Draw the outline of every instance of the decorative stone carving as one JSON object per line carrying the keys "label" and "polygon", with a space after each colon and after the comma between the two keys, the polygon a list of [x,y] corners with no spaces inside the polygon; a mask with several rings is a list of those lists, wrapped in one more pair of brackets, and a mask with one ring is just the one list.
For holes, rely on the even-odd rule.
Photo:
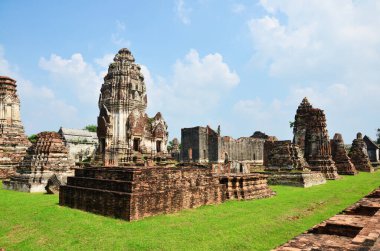
{"label": "decorative stone carving", "polygon": [[[66,148],[60,134],[56,132],[42,132],[37,135],[37,141],[27,150],[27,154],[17,168],[17,173],[8,180],[3,182],[3,188],[10,190],[15,190],[25,192],[44,192],[50,178],[54,177],[53,184],[57,184],[57,180],[61,183],[66,183],[67,176],[73,175],[74,161],[69,158],[69,152],[67,146]],[[58,189],[49,189],[50,193]]]}
{"label": "decorative stone carving", "polygon": [[27,148],[31,145],[25,134],[20,115],[20,103],[16,88],[16,81],[6,76],[0,76],[0,179],[7,178],[14,174],[17,165],[25,155]]}
{"label": "decorative stone carving", "polygon": [[336,165],[338,174],[347,175],[355,175],[358,173],[355,167],[348,156],[344,146],[344,142],[341,134],[337,133],[336,133],[331,141],[330,140],[331,144],[332,157]]}
{"label": "decorative stone carving", "polygon": [[339,178],[336,167],[331,155],[330,141],[326,127],[326,120],[324,111],[316,108],[313,108],[305,96],[296,112],[293,131],[294,135],[293,143],[299,146],[304,153],[304,156],[312,171],[320,171],[325,175],[327,179],[335,179]]}
{"label": "decorative stone carving", "polygon": [[370,172],[374,172],[374,169],[369,159],[367,151],[367,147],[365,141],[364,141],[361,133],[359,132],[357,135],[356,139],[353,140],[351,148],[349,152],[349,158],[350,156],[352,162],[355,166],[358,171]]}
{"label": "decorative stone carving", "polygon": [[147,101],[146,88],[140,66],[136,64],[133,56],[129,50],[125,48],[118,51],[114,59],[114,62],[110,64],[107,74],[104,79],[99,100],[99,106],[100,112],[98,118],[98,129],[97,133],[99,140],[98,157],[105,166],[115,166],[126,165],[132,162],[143,162],[143,158],[148,159],[165,159],[167,152],[167,141],[168,137],[167,126],[161,114],[157,113],[153,118],[149,118],[145,112],[147,105]]}

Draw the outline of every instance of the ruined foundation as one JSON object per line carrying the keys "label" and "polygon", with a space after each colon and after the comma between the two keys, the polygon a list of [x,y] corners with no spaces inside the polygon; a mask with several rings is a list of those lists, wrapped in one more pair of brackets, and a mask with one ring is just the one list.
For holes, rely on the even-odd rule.
{"label": "ruined foundation", "polygon": [[266,177],[262,175],[234,176],[236,177],[213,175],[210,168],[191,167],[175,168],[171,169],[154,167],[152,168],[94,168],[76,169],[74,177],[69,177],[67,185],[61,187],[60,196],[60,205],[131,221],[154,215],[177,212],[183,209],[194,208],[204,205],[221,203],[230,198],[243,199],[260,198],[272,196],[273,192],[266,186]]}
{"label": "ruined foundation", "polygon": [[312,228],[304,233],[294,238],[285,244],[274,250],[280,251],[315,250],[380,250],[380,233],[378,229],[380,225],[380,187],[368,195],[352,206],[346,209],[340,214],[336,215]]}
{"label": "ruined foundation", "polygon": [[320,172],[267,172],[269,171],[262,173],[268,176],[268,184],[271,185],[283,185],[290,186],[301,187],[305,188],[317,185],[325,184],[326,183],[326,179],[324,175]]}

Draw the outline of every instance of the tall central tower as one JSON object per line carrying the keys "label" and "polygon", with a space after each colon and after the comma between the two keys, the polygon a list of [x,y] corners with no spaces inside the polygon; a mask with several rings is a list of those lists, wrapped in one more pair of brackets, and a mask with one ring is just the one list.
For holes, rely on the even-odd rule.
{"label": "tall central tower", "polygon": [[[99,100],[99,105],[100,113],[98,119],[98,127],[99,149],[102,155],[103,164],[107,166],[116,166],[132,160],[132,158],[137,158],[137,153],[148,154],[152,155],[162,151],[162,149],[166,149],[167,135],[166,131],[167,127],[159,113],[152,119],[148,118],[145,112],[147,105],[147,99],[146,88],[140,66],[136,64],[133,56],[128,49],[124,48],[118,52],[114,58],[114,62],[109,65],[108,72],[104,79]],[[155,133],[158,125],[161,131],[164,130],[164,135]]]}

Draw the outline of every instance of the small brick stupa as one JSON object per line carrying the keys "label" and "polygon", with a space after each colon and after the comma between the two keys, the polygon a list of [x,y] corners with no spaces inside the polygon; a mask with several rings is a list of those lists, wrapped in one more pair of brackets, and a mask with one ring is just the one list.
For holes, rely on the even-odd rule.
{"label": "small brick stupa", "polygon": [[338,174],[347,175],[355,175],[358,173],[355,167],[348,156],[344,146],[344,143],[342,135],[340,133],[336,133],[331,141],[330,140],[331,146],[332,156],[337,168]]}
{"label": "small brick stupa", "polygon": [[14,174],[17,165],[25,155],[27,148],[31,145],[25,134],[20,115],[20,101],[16,89],[16,81],[6,76],[0,76],[0,179],[7,178]]}
{"label": "small brick stupa", "polygon": [[268,161],[266,169],[270,170],[275,169],[291,171],[293,170],[302,171],[309,171],[309,164],[305,161],[302,150],[296,145],[292,144],[290,140],[286,140],[284,141],[269,141],[264,144],[268,145],[270,142],[272,145],[271,149],[268,155]]}
{"label": "small brick stupa", "polygon": [[352,146],[349,153],[349,156],[358,171],[369,172],[374,172],[374,169],[369,159],[367,151],[367,147],[365,141],[364,141],[361,132],[357,133],[357,138],[353,140]]}
{"label": "small brick stupa", "polygon": [[317,108],[313,108],[305,96],[297,110],[295,117],[293,132],[294,132],[294,138],[293,142],[299,146],[303,150],[305,159],[309,163],[311,171],[320,171],[325,175],[327,179],[335,179],[339,178],[334,161],[332,160],[330,142],[327,129],[325,115],[323,110]]}
{"label": "small brick stupa", "polygon": [[11,177],[9,181],[4,181],[3,186],[5,189],[26,192],[45,192],[45,188],[50,193],[58,192],[60,183],[66,183],[67,177],[73,175],[74,160],[69,159],[69,152],[64,143],[60,135],[56,132],[42,132],[37,135],[37,141],[27,150],[27,154],[17,169],[17,174]]}

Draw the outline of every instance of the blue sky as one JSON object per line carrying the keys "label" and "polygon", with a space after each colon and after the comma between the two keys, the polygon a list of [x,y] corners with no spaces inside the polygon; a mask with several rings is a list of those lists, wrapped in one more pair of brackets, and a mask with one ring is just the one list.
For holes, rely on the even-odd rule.
{"label": "blue sky", "polygon": [[128,47],[134,55],[137,63],[141,63],[148,90],[148,115],[153,116],[159,110],[168,122],[170,137],[180,137],[180,128],[208,124],[215,128],[221,124],[222,134],[235,137],[248,136],[258,130],[282,139],[292,139],[292,133],[288,123],[294,119],[295,112],[303,97],[307,96],[314,106],[325,110],[330,138],[336,132],[342,133],[346,143],[350,143],[358,131],[375,138],[376,128],[380,127],[379,107],[380,73],[380,1],[358,1],[338,0],[334,1],[306,0],[285,1],[281,0],[241,1],[229,0],[117,1],[65,1],[65,5],[54,1],[21,1],[1,0],[0,5],[0,74],[16,78],[21,102],[21,114],[27,134],[48,130],[58,130],[60,126],[82,129],[86,124],[95,124],[98,113],[97,101],[102,80],[114,55],[120,48]]}

